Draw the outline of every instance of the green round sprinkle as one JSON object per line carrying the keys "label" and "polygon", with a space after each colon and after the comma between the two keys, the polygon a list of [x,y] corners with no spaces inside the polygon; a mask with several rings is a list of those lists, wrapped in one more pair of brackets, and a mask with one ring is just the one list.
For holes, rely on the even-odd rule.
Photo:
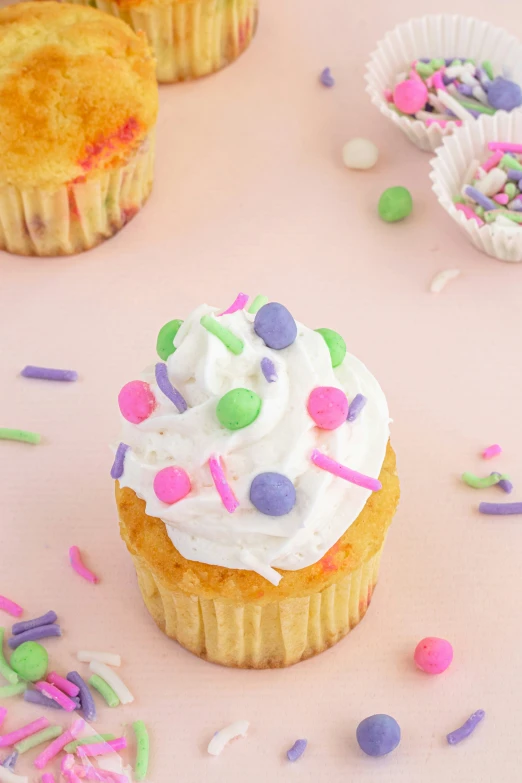
{"label": "green round sprinkle", "polygon": [[457,196],[453,196],[452,200],[454,204],[461,203],[466,203],[465,199],[460,195],[455,195]]}
{"label": "green round sprinkle", "polygon": [[325,341],[330,353],[333,368],[335,368],[342,364],[347,351],[346,344],[342,336],[333,330],[326,328],[320,328],[315,330],[318,333],[322,336]]}
{"label": "green round sprinkle", "polygon": [[55,739],[63,733],[63,728],[60,726],[50,726],[19,742],[14,744],[14,748],[19,752],[17,753],[22,754],[45,742]]}
{"label": "green round sprinkle", "polygon": [[117,707],[120,703],[120,699],[111,687],[99,675],[93,674],[88,681],[91,686],[103,697],[109,707]]}
{"label": "green round sprinkle", "polygon": [[0,674],[12,685],[17,684],[19,680],[17,674],[10,666],[6,660],[3,653],[3,644],[5,632],[5,629],[0,627]]}
{"label": "green round sprinkle", "polygon": [[170,355],[174,353],[176,349],[173,344],[173,342],[184,320],[176,319],[169,322],[162,327],[158,335],[156,348],[158,354],[163,361],[166,361]]}
{"label": "green round sprinkle", "polygon": [[441,58],[436,58],[431,60],[430,64],[433,70],[438,70],[444,67],[445,65],[445,59]]}
{"label": "green round sprinkle", "polygon": [[0,428],[0,439],[19,441],[34,444],[39,444],[41,440],[41,435],[31,432],[18,429]]}
{"label": "green round sprinkle", "polygon": [[484,208],[479,205],[477,205],[474,210],[477,215],[482,218],[483,218],[485,212]]}
{"label": "green round sprinkle", "polygon": [[386,222],[396,222],[405,218],[411,213],[413,206],[413,201],[410,193],[405,187],[399,186],[389,188],[383,192],[379,200],[378,207],[379,216]]}
{"label": "green round sprinkle", "polygon": [[462,473],[462,480],[470,487],[478,489],[488,488],[497,484],[502,480],[509,480],[509,476],[504,474],[494,473],[488,476],[481,478],[469,472]]}
{"label": "green round sprinkle", "polygon": [[27,684],[24,682],[19,682],[19,683],[11,685],[0,687],[0,698],[6,698],[18,695],[25,692],[27,688]]}
{"label": "green round sprinkle", "polygon": [[514,199],[517,194],[517,190],[518,190],[515,184],[513,183],[507,183],[504,188],[505,193],[507,194],[510,199],[510,200]]}
{"label": "green round sprinkle", "polygon": [[214,318],[209,315],[204,315],[200,321],[201,325],[220,340],[233,354],[237,355],[241,354],[244,348],[244,344],[242,340],[235,335],[229,330],[224,327]]}
{"label": "green round sprinkle", "polygon": [[135,774],[136,781],[140,782],[144,780],[147,774],[149,759],[149,737],[147,729],[143,721],[141,720],[136,720],[132,725],[136,738],[136,743],[137,747],[136,751]]}
{"label": "green round sprinkle", "polygon": [[35,682],[44,678],[47,672],[48,664],[48,654],[46,649],[41,645],[36,642],[29,641],[21,644],[11,655],[10,664],[17,674],[23,679],[31,682]]}
{"label": "green round sprinkle", "polygon": [[257,295],[248,309],[248,313],[255,315],[261,307],[268,303],[268,297],[263,295]]}
{"label": "green round sprinkle", "polygon": [[216,410],[217,417],[222,426],[230,430],[236,430],[241,429],[251,424],[258,416],[260,412],[262,404],[261,398],[252,391],[244,388],[238,388],[230,391],[223,396],[219,401]]}
{"label": "green round sprinkle", "polygon": [[63,748],[66,753],[74,753],[78,746],[89,744],[96,744],[104,742],[107,742],[116,738],[114,734],[96,734],[73,741],[69,743]]}
{"label": "green round sprinkle", "polygon": [[431,64],[423,63],[419,61],[416,66],[416,72],[423,78],[428,78],[433,74],[434,70]]}
{"label": "green round sprinkle", "polygon": [[482,62],[482,67],[486,73],[490,80],[494,80],[495,76],[493,68],[491,61],[487,60]]}

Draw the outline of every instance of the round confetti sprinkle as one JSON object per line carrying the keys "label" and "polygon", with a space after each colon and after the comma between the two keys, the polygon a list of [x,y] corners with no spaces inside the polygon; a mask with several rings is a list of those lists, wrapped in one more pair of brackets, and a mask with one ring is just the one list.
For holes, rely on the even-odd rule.
{"label": "round confetti sprinkle", "polygon": [[398,722],[392,717],[385,714],[377,714],[364,719],[357,728],[356,735],[358,743],[363,752],[370,756],[378,757],[386,755],[392,751],[399,745],[401,737],[401,732]]}
{"label": "round confetti sprinkle", "polygon": [[453,659],[453,649],[451,644],[445,639],[434,637],[426,637],[419,642],[414,653],[414,660],[418,668],[429,674],[439,674],[445,671],[450,665]]}
{"label": "round confetti sprinkle", "polygon": [[321,335],[325,341],[330,353],[333,369],[341,365],[345,357],[347,349],[346,344],[342,336],[333,330],[326,328],[320,328],[315,331]]}
{"label": "round confetti sprinkle", "polygon": [[511,111],[522,104],[522,89],[517,83],[499,76],[489,86],[487,92],[487,98],[488,102],[494,109],[507,111]]}
{"label": "round confetti sprinkle", "polygon": [[266,515],[276,517],[288,514],[293,508],[296,502],[296,492],[293,484],[287,477],[279,473],[273,472],[265,472],[256,476],[252,482],[250,490],[250,500],[257,510]]}
{"label": "round confetti sprinkle", "polygon": [[406,79],[398,84],[395,88],[393,94],[393,100],[397,108],[402,112],[406,114],[414,114],[423,109],[427,101],[428,95],[428,88],[421,79]]}
{"label": "round confetti sprinkle", "polygon": [[173,343],[176,336],[184,320],[176,319],[169,322],[162,327],[158,335],[156,348],[159,356],[163,361],[166,361],[170,355],[174,353],[176,349]]}
{"label": "round confetti sprinkle", "polygon": [[344,165],[348,168],[358,170],[367,170],[373,167],[377,163],[379,152],[377,147],[374,143],[367,139],[361,138],[353,138],[344,144],[342,151],[342,157]]}
{"label": "round confetti sprinkle", "polygon": [[326,430],[332,430],[337,428],[346,422],[349,407],[347,397],[343,391],[334,387],[316,387],[311,393],[308,400],[307,409],[309,414],[317,426]]}
{"label": "round confetti sprinkle", "polygon": [[386,222],[396,222],[404,219],[409,216],[412,211],[413,205],[411,194],[405,187],[400,186],[397,186],[386,189],[381,196],[378,205],[378,213],[382,220]]}
{"label": "round confetti sprinkle", "polygon": [[222,426],[230,430],[236,430],[241,429],[251,424],[258,416],[260,412],[262,404],[261,398],[252,391],[244,388],[238,388],[230,391],[223,396],[219,401],[216,410],[217,417]]}
{"label": "round confetti sprinkle", "polygon": [[124,386],[120,392],[118,397],[118,401],[121,413],[126,420],[134,424],[138,424],[147,419],[152,413],[156,406],[156,400],[148,383],[141,381],[131,381]]}
{"label": "round confetti sprinkle", "polygon": [[281,304],[272,302],[265,305],[257,312],[254,322],[254,331],[265,343],[269,347],[276,350],[281,350],[291,345],[295,340],[297,336],[297,327],[295,321],[289,311]]}
{"label": "round confetti sprinkle", "polygon": [[156,475],[153,483],[154,491],[159,500],[168,504],[173,504],[181,500],[189,494],[191,490],[191,484],[190,479],[186,471],[179,467],[170,466],[160,470]]}
{"label": "round confetti sprinkle", "polygon": [[10,664],[11,668],[23,679],[31,682],[35,682],[44,678],[47,672],[48,664],[48,655],[47,651],[43,646],[36,642],[24,642],[11,654]]}

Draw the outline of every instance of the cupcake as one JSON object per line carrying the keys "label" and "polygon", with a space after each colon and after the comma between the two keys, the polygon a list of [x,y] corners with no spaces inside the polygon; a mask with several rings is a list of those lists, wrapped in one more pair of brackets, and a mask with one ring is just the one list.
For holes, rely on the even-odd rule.
{"label": "cupcake", "polygon": [[134,33],[127,25],[94,9],[53,2],[28,2],[0,9],[0,105],[2,120],[0,128],[0,248],[16,254],[44,256],[73,254],[89,249],[119,231],[141,208],[150,194],[153,179],[154,135],[158,104],[153,58],[144,35]]}
{"label": "cupcake", "polygon": [[225,312],[204,304],[184,320],[172,320],[160,330],[157,347],[160,362],[122,388],[118,399],[124,426],[111,473],[115,480],[121,534],[134,563],[143,600],[157,625],[170,637],[201,658],[224,665],[248,668],[274,668],[293,664],[327,649],[346,635],[364,617],[376,584],[384,541],[400,496],[394,453],[389,442],[389,417],[386,399],[378,383],[362,363],[347,353],[343,337],[329,329],[312,330],[296,322],[285,306],[258,296],[246,310],[247,297],[241,294]]}
{"label": "cupcake", "polygon": [[153,49],[157,64],[157,78],[159,82],[168,83],[183,81],[205,76],[220,70],[238,58],[249,45],[256,31],[258,10],[257,0],[72,0],[79,3],[93,5],[124,20],[136,30],[145,32]]}

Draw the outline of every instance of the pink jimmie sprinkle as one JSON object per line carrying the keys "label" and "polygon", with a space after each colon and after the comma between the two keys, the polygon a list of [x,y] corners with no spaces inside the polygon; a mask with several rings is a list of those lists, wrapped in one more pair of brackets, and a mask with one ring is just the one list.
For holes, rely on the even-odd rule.
{"label": "pink jimmie sprinkle", "polygon": [[3,748],[12,746],[26,738],[50,726],[50,723],[47,718],[42,717],[37,720],[32,722],[9,734],[3,735],[0,739],[0,747]]}
{"label": "pink jimmie sprinkle", "polygon": [[209,459],[209,467],[216,489],[220,496],[224,506],[229,513],[234,513],[239,504],[232,490],[225,477],[224,471],[218,458],[214,456]]}
{"label": "pink jimmie sprinkle", "polygon": [[442,76],[443,71],[439,70],[433,74],[431,78],[433,86],[438,90],[443,90],[441,91],[447,92],[447,88],[444,84]]}
{"label": "pink jimmie sprinkle", "polygon": [[498,203],[502,205],[504,205],[508,204],[509,200],[510,200],[508,195],[504,193],[500,193],[493,196],[493,200]]}
{"label": "pink jimmie sprinkle", "polygon": [[481,167],[484,172],[489,172],[492,168],[496,167],[502,158],[504,154],[500,149],[492,155],[483,163]]}
{"label": "pink jimmie sprinkle", "polygon": [[78,686],[66,679],[62,677],[55,672],[50,672],[47,677],[47,681],[53,685],[64,693],[70,697],[76,697],[81,692]]}
{"label": "pink jimmie sprinkle", "polygon": [[248,301],[249,297],[248,295],[243,293],[239,293],[232,305],[226,310],[218,315],[218,317],[225,315],[234,313],[244,308]]}
{"label": "pink jimmie sprinkle", "polygon": [[382,487],[381,482],[377,479],[372,478],[352,470],[330,458],[316,449],[314,449],[311,456],[312,462],[318,467],[338,477],[369,490],[374,491],[379,491]]}
{"label": "pink jimmie sprinkle", "polygon": [[485,449],[482,453],[483,459],[490,459],[501,454],[503,449],[497,444],[493,444]]}
{"label": "pink jimmie sprinkle", "polygon": [[54,775],[50,773],[45,773],[42,777],[42,783],[56,783]]}
{"label": "pink jimmie sprinkle", "polygon": [[81,719],[75,721],[69,730],[65,731],[62,735],[49,744],[43,752],[35,759],[34,764],[37,769],[42,769],[69,743],[75,740],[84,728],[86,723]]}
{"label": "pink jimmie sprinkle", "polygon": [[488,148],[492,151],[498,151],[512,153],[522,154],[522,144],[511,143],[497,142],[488,142]]}
{"label": "pink jimmie sprinkle", "polygon": [[104,755],[110,753],[119,751],[125,749],[127,746],[127,740],[123,737],[99,743],[87,744],[82,746],[78,746],[77,751],[79,755],[83,757]]}
{"label": "pink jimmie sprinkle", "polygon": [[448,120],[436,119],[438,118],[434,119],[427,119],[425,123],[428,127],[435,124],[440,126],[442,128],[446,128],[448,124]]}
{"label": "pink jimmie sprinkle", "polygon": [[15,617],[20,617],[23,613],[23,609],[17,604],[9,599],[5,597],[0,595],[0,609]]}
{"label": "pink jimmie sprinkle", "polygon": [[55,702],[66,711],[71,712],[76,709],[77,704],[52,684],[41,681],[42,682],[35,683],[35,688],[49,698]]}
{"label": "pink jimmie sprinkle", "polygon": [[79,548],[76,546],[72,546],[69,551],[69,557],[72,568],[82,577],[91,583],[96,584],[99,582],[99,578],[93,573],[83,564]]}
{"label": "pink jimmie sprinkle", "polygon": [[465,204],[459,203],[455,203],[455,208],[463,213],[467,218],[471,220],[475,220],[480,227],[485,224],[483,220],[477,215],[475,213],[472,208]]}

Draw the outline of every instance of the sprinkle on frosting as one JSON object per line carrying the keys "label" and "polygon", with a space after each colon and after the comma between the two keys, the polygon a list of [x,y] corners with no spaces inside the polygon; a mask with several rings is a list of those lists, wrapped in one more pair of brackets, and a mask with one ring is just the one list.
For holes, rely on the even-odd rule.
{"label": "sprinkle on frosting", "polygon": [[245,720],[241,720],[235,722],[215,733],[208,746],[207,750],[210,755],[219,756],[227,744],[239,737],[245,737],[249,728],[249,722]]}
{"label": "sprinkle on frosting", "polygon": [[200,321],[201,325],[211,334],[218,338],[225,346],[225,347],[235,355],[239,355],[243,352],[244,344],[242,340],[220,324],[211,315],[204,315]]}
{"label": "sprinkle on frosting", "polygon": [[247,303],[249,298],[248,294],[239,293],[234,301],[230,307],[218,315],[219,317],[237,312],[239,310],[243,310]]}
{"label": "sprinkle on frosting", "polygon": [[156,407],[157,403],[149,384],[142,381],[138,380],[127,383],[122,389],[119,394],[118,399],[120,410],[124,418],[131,423],[138,424],[150,417]]}
{"label": "sprinkle on frosting", "polygon": [[470,716],[466,722],[459,728],[448,734],[447,737],[448,744],[453,745],[457,744],[472,734],[478,725],[485,717],[485,710],[478,710]]}
{"label": "sprinkle on frosting", "polygon": [[261,307],[268,303],[268,297],[261,295],[257,295],[248,309],[248,313],[255,315]]}
{"label": "sprinkle on frosting", "polygon": [[93,584],[97,584],[99,582],[99,578],[85,566],[82,560],[80,550],[76,545],[69,548],[69,557],[72,568],[83,578]]}
{"label": "sprinkle on frosting", "polygon": [[231,488],[226,479],[224,470],[221,464],[221,460],[216,456],[212,456],[209,460],[209,467],[214,484],[219,495],[227,511],[231,514],[238,508],[239,504]]}
{"label": "sprinkle on frosting", "polygon": [[366,405],[368,401],[366,397],[361,394],[357,394],[354,398],[350,404],[348,412],[347,421],[352,422],[356,420],[359,416]]}
{"label": "sprinkle on frosting", "polygon": [[279,303],[272,302],[263,306],[256,314],[254,322],[254,330],[258,336],[262,339],[269,348],[276,350],[282,350],[288,347],[295,342],[297,335],[297,326],[295,321],[286,307]]}
{"label": "sprinkle on frosting", "polygon": [[168,504],[173,504],[178,502],[188,495],[191,490],[191,484],[190,479],[186,471],[181,468],[174,466],[169,466],[159,471],[155,476],[153,485],[155,493],[159,500]]}
{"label": "sprinkle on frosting", "polygon": [[261,369],[265,378],[269,384],[277,381],[277,374],[274,363],[270,358],[264,357],[261,361]]}
{"label": "sprinkle on frosting", "polygon": [[125,459],[125,456],[129,448],[128,444],[120,443],[116,451],[113,464],[111,470],[110,474],[113,479],[117,480],[123,475]]}
{"label": "sprinkle on frosting", "polygon": [[22,377],[65,382],[74,382],[78,380],[78,373],[73,370],[56,369],[27,365],[21,372]]}
{"label": "sprinkle on frosting", "polygon": [[184,413],[187,409],[187,403],[181,394],[171,383],[168,376],[168,369],[166,363],[157,363],[155,369],[155,375],[157,384],[160,389],[165,395],[176,407],[180,413]]}
{"label": "sprinkle on frosting", "polygon": [[312,462],[318,467],[334,475],[359,486],[372,491],[378,491],[383,487],[379,480],[362,474],[352,470],[346,466],[342,465],[314,448],[311,457]]}

